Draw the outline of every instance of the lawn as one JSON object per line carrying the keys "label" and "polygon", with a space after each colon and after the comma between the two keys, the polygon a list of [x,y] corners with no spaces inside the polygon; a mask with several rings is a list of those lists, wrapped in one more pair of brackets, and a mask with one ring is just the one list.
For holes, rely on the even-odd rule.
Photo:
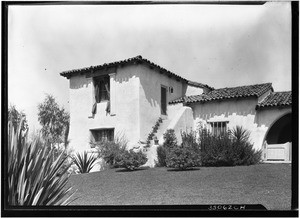
{"label": "lawn", "polygon": [[165,168],[152,168],[129,172],[122,169],[111,169],[99,172],[84,174],[72,175],[70,178],[70,183],[77,191],[73,197],[79,197],[70,205],[160,205],[164,204],[168,205],[179,204],[262,204],[268,209],[289,210],[291,206],[291,164],[258,164],[260,165],[229,167],[201,167],[195,170],[183,171],[176,171]]}

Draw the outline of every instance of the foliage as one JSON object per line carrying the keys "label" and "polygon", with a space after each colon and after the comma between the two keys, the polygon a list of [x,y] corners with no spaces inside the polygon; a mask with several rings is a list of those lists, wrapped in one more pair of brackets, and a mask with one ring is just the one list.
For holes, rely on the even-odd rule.
{"label": "foliage", "polygon": [[129,170],[134,170],[136,169],[147,162],[147,158],[146,156],[141,150],[137,152],[134,152],[131,148],[128,152],[128,150],[121,152],[116,156],[115,161],[116,166],[119,167],[125,168]]}
{"label": "foliage", "polygon": [[65,111],[66,110],[62,107],[61,109],[55,99],[52,95],[47,94],[45,99],[44,102],[39,104],[38,107],[38,119],[40,123],[42,126],[42,133],[44,138],[49,141],[50,145],[58,144],[64,142],[66,146],[68,143],[69,119],[69,113]]}
{"label": "foliage", "polygon": [[82,155],[79,153],[75,154],[73,158],[75,165],[78,167],[79,173],[83,174],[84,173],[89,173],[91,169],[92,169],[95,164],[97,160],[97,157],[91,154],[92,155],[88,155],[88,154],[85,150]]}
{"label": "foliage", "polygon": [[246,130],[241,127],[235,127],[233,130],[221,136],[215,136],[208,132],[206,129],[202,129],[199,133],[199,142],[201,149],[202,165],[207,166],[224,166],[247,165],[256,164],[260,162],[261,156],[261,151],[257,151],[253,149],[253,145],[249,141],[250,132]]}
{"label": "foliage", "polygon": [[[201,161],[200,148],[197,142],[197,140],[196,135],[194,131],[189,131],[191,132],[181,132],[182,140],[182,144],[179,146],[175,146],[170,148],[166,153],[166,166],[183,170],[193,167],[199,166],[201,165]],[[173,139],[173,136],[169,138]],[[171,140],[172,143],[175,140]]]}
{"label": "foliage", "polygon": [[30,144],[27,140],[27,133],[22,132],[23,119],[19,124],[16,133],[10,120],[8,124],[8,163],[7,161],[8,173],[7,183],[8,191],[8,203],[11,205],[65,205],[70,203],[70,198],[73,196],[66,197],[70,192],[71,188],[65,189],[68,181],[68,176],[66,172],[68,168],[62,169],[62,167],[66,160],[66,157],[62,154],[53,160],[54,150],[52,149],[49,150],[42,140],[38,135]]}
{"label": "foliage", "polygon": [[103,159],[107,165],[108,164],[111,167],[115,167],[115,157],[120,153],[126,150],[127,145],[128,141],[124,135],[117,135],[114,137],[114,141],[108,141],[94,142],[90,142],[90,144],[98,150],[99,158],[103,158]]}
{"label": "foliage", "polygon": [[181,170],[185,170],[192,167],[196,167],[201,165],[201,162],[200,153],[198,153],[189,146],[185,146],[181,145],[181,146],[176,147],[171,150],[167,152],[166,157],[166,165],[167,167],[176,168]]}
{"label": "foliage", "polygon": [[182,146],[187,147],[198,153],[200,153],[200,147],[197,141],[196,132],[194,131],[190,131],[188,132],[181,132],[182,142]]}
{"label": "foliage", "polygon": [[164,141],[163,145],[157,147],[157,161],[156,166],[159,167],[165,167],[166,165],[166,157],[168,152],[174,148],[178,146],[177,138],[176,137],[175,132],[173,129],[169,129],[163,134]]}
{"label": "foliage", "polygon": [[161,117],[159,117],[159,118],[156,122],[154,126],[153,126],[151,131],[148,135],[146,142],[148,148],[150,145],[150,141],[154,138],[155,134],[156,132],[157,134],[157,131],[160,125],[160,123],[164,122],[163,121]]}
{"label": "foliage", "polygon": [[240,143],[248,141],[250,136],[250,132],[242,127],[243,126],[238,126],[234,127],[230,132],[230,136],[231,135],[234,137],[235,141],[240,142]]}
{"label": "foliage", "polygon": [[166,151],[165,147],[161,146],[158,146],[157,149],[157,160],[156,167],[165,167],[166,165],[166,160],[165,162],[166,156]]}
{"label": "foliage", "polygon": [[168,150],[169,149],[173,149],[171,148],[177,147],[178,144],[177,139],[175,133],[176,132],[172,129],[168,129],[164,134],[163,136],[164,140],[163,147],[164,145],[164,148]]}
{"label": "foliage", "polygon": [[23,118],[23,121],[21,129],[22,131],[26,131],[28,128],[28,126],[25,113],[21,112],[23,111],[18,111],[15,106],[16,105],[10,105],[10,107],[8,109],[8,120],[11,121],[15,130],[18,128],[18,124],[19,124],[22,118]]}

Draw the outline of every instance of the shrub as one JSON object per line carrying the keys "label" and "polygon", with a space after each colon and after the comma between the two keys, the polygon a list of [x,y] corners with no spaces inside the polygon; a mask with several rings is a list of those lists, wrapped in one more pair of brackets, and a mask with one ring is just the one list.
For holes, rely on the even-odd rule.
{"label": "shrub", "polygon": [[172,129],[168,129],[164,134],[163,136],[164,140],[164,141],[163,145],[165,149],[171,149],[178,146],[177,137],[176,139],[175,131]]}
{"label": "shrub", "polygon": [[215,136],[209,133],[206,129],[202,129],[199,133],[199,141],[201,149],[201,153],[202,165],[207,166],[226,166],[245,165],[258,164],[261,158],[261,151],[257,151],[253,149],[253,145],[249,141],[250,131],[246,130],[241,127],[237,126],[227,133],[220,136]]}
{"label": "shrub", "polygon": [[137,152],[135,152],[131,149],[130,151],[126,150],[118,154],[115,159],[116,163],[115,163],[117,167],[120,167],[125,168],[129,170],[134,170],[136,169],[147,162],[147,158],[145,154],[141,151]]}
{"label": "shrub", "polygon": [[157,161],[156,166],[159,167],[165,167],[166,165],[166,149],[162,146],[158,146],[157,149]]}
{"label": "shrub", "polygon": [[185,170],[192,167],[196,167],[201,165],[201,161],[200,154],[186,146],[181,146],[174,148],[168,152],[167,151],[166,158],[166,165],[167,167],[176,168],[181,170]]}
{"label": "shrub", "polygon": [[181,132],[182,142],[182,146],[187,147],[188,147],[198,153],[200,153],[200,147],[198,143],[197,142],[196,132],[194,131],[190,131],[188,132]]}
{"label": "shrub", "polygon": [[99,142],[95,143],[91,142],[96,148],[98,151],[98,157],[103,159],[107,165],[108,164],[111,167],[116,167],[115,164],[115,159],[118,154],[124,152],[126,149],[128,141],[124,136],[125,135],[121,136],[120,135],[115,137],[114,141],[107,141]]}
{"label": "shrub", "polygon": [[[199,166],[201,165],[201,161],[200,148],[197,142],[197,140],[196,135],[194,131],[189,131],[191,132],[181,132],[182,139],[182,143],[180,147],[176,145],[177,143],[177,139],[174,144],[175,146],[171,146],[166,152],[166,158],[165,162],[167,167],[177,168],[183,170],[193,167]],[[168,141],[175,142],[173,141],[175,140],[170,140]],[[172,134],[175,132],[173,131],[170,133]],[[173,139],[173,136],[169,138]]]}
{"label": "shrub", "polygon": [[66,160],[66,158],[63,153],[53,160],[54,153],[53,149],[48,150],[48,147],[38,135],[29,143],[27,140],[27,133],[23,134],[21,128],[23,120],[21,120],[15,133],[11,120],[8,124],[8,166],[8,176],[7,180],[8,194],[8,201],[9,205],[65,205],[70,203],[70,199],[73,194],[66,198],[66,197],[70,192],[71,188],[65,189],[68,181],[68,176],[66,172],[68,168],[62,169],[62,167]]}
{"label": "shrub", "polygon": [[97,160],[97,157],[92,154],[88,156],[88,154],[85,150],[84,153],[82,155],[79,153],[76,154],[73,158],[75,164],[78,168],[79,173],[89,173],[95,164]]}
{"label": "shrub", "polygon": [[157,161],[156,166],[159,167],[165,167],[166,165],[166,155],[169,150],[173,149],[173,148],[178,146],[177,138],[176,137],[175,132],[173,129],[169,129],[163,134],[164,142],[162,146],[158,146],[157,149]]}

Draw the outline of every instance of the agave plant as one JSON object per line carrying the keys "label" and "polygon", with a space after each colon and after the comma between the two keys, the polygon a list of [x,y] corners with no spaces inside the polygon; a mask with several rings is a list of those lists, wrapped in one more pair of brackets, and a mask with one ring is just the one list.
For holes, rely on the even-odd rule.
{"label": "agave plant", "polygon": [[88,154],[85,150],[84,153],[82,155],[79,153],[76,154],[73,158],[74,162],[78,168],[79,172],[82,173],[86,173],[90,172],[90,171],[93,167],[94,166],[97,159],[97,157],[93,155],[88,155]]}
{"label": "agave plant", "polygon": [[66,188],[69,176],[66,173],[68,167],[63,169],[62,167],[65,162],[67,157],[62,154],[60,155],[53,161],[54,150],[49,148],[43,141],[40,136],[36,136],[32,142],[27,142],[27,132],[23,133],[21,128],[23,120],[19,123],[16,133],[10,120],[8,123],[8,182],[8,201],[10,205],[66,205],[70,203],[70,199],[74,193],[70,195],[71,188]]}

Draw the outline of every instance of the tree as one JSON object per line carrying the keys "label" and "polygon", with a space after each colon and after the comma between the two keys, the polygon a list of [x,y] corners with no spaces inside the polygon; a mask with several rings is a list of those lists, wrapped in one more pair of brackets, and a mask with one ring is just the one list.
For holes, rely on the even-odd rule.
{"label": "tree", "polygon": [[64,108],[59,106],[55,99],[52,95],[46,94],[46,96],[43,103],[38,104],[38,119],[41,125],[42,125],[42,129],[41,131],[44,138],[45,139],[49,142],[51,146],[64,142],[66,147],[68,143],[69,121],[69,114]]}
{"label": "tree", "polygon": [[21,127],[21,130],[24,131],[28,130],[28,126],[25,113],[22,111],[18,111],[15,106],[16,105],[10,105],[8,109],[8,121],[12,121],[13,126],[16,132],[18,127],[21,120],[24,116],[24,120]]}

